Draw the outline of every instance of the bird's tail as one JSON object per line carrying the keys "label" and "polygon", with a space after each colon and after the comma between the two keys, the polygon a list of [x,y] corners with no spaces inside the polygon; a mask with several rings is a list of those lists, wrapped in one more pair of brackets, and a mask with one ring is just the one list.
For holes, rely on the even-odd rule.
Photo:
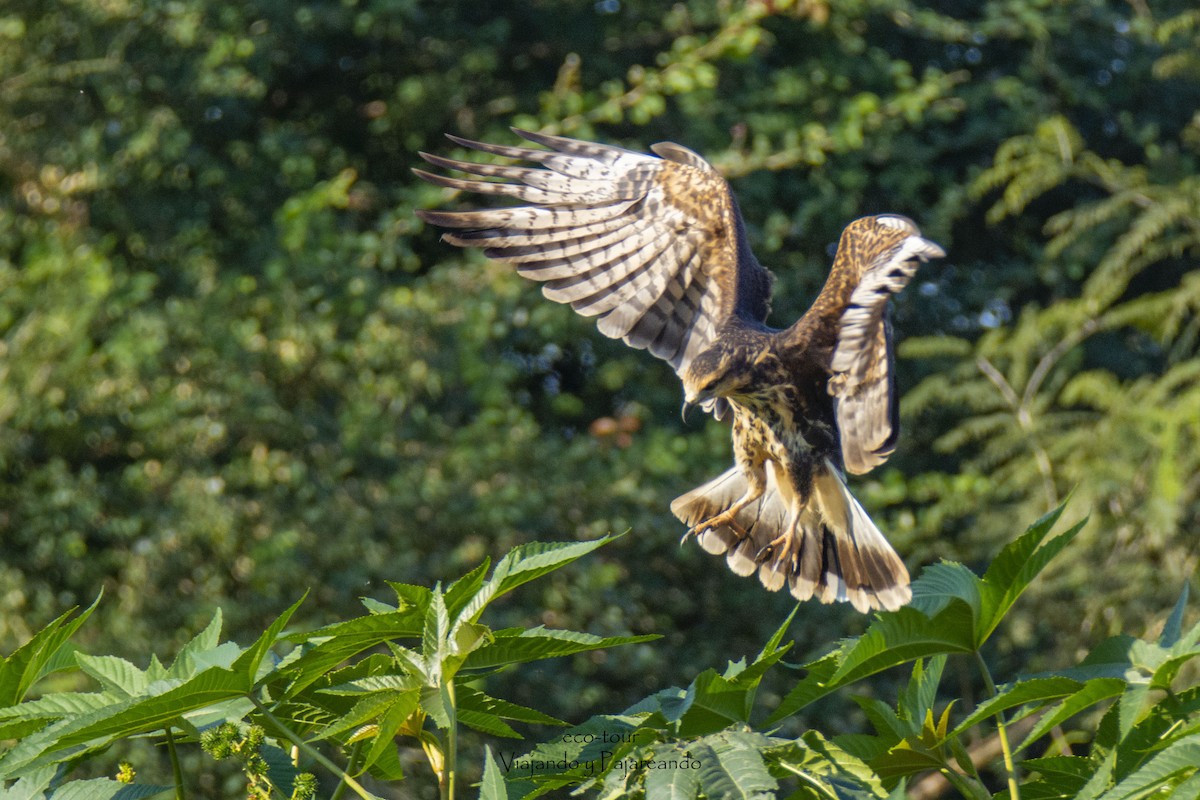
{"label": "bird's tail", "polygon": [[[742,539],[727,525],[703,531],[696,537],[701,547],[709,553],[726,555],[728,566],[737,575],[748,576],[756,572],[766,589],[777,591],[787,582],[792,595],[801,601],[815,597],[822,602],[847,601],[863,613],[870,609],[895,610],[912,599],[907,569],[889,543],[849,491],[837,470],[827,461],[814,477],[812,496],[800,514],[795,555],[784,565],[758,555],[787,529],[788,507],[772,469],[768,469],[768,486],[761,498],[742,509],[735,519],[748,534]],[[734,467],[715,479],[677,498],[671,505],[672,512],[690,527],[729,509],[745,493],[748,483],[740,468]]]}

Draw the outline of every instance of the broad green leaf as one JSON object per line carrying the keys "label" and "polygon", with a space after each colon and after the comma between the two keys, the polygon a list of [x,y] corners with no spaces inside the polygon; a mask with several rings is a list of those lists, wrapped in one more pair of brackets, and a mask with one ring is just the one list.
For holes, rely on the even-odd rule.
{"label": "broad green leaf", "polygon": [[456,714],[456,718],[459,724],[495,737],[513,739],[520,739],[524,738],[514,729],[499,717],[489,713],[459,708]]}
{"label": "broad green leaf", "polygon": [[431,597],[431,590],[426,587],[390,581],[386,581],[396,594],[400,612],[409,611],[423,612]]}
{"label": "broad green leaf", "polygon": [[483,585],[486,573],[490,565],[490,559],[485,558],[478,566],[451,584],[446,590],[444,600],[451,619],[457,622],[459,618],[459,613],[479,591]]}
{"label": "broad green leaf", "polygon": [[650,641],[660,638],[656,635],[600,637],[589,634],[559,630],[551,630],[540,626],[532,629],[511,629],[495,632],[495,641],[470,653],[462,665],[462,669],[484,669],[508,664],[521,663],[628,644]]}
{"label": "broad green leaf", "polygon": [[847,650],[832,681],[841,686],[891,667],[920,658],[955,653],[969,653],[973,651],[971,610],[964,602],[951,603],[933,619],[916,610],[906,607],[891,613],[879,615],[864,634]]}
{"label": "broad green leaf", "polygon": [[[315,739],[320,740],[341,736],[354,730],[378,718],[394,704],[401,691],[374,693],[360,699],[355,704],[349,711],[329,724]],[[419,689],[413,688],[406,691],[419,698]]]}
{"label": "broad green leaf", "polygon": [[50,796],[50,800],[139,800],[157,795],[173,789],[174,787],[148,784],[128,784],[105,778],[74,781],[64,784]]}
{"label": "broad green leaf", "polygon": [[908,735],[914,732],[914,726],[910,724],[908,720],[901,720],[895,710],[887,703],[877,698],[871,697],[855,696],[850,698],[856,702],[878,734],[883,738],[892,740],[889,745],[894,744]]}
{"label": "broad green leaf", "polygon": [[508,800],[508,793],[504,776],[492,753],[491,746],[485,746],[485,760],[483,775],[480,785],[479,800]]}
{"label": "broad green leaf", "polygon": [[1170,648],[1178,642],[1182,634],[1183,617],[1189,596],[1189,586],[1185,581],[1183,588],[1171,614],[1165,624],[1158,643],[1161,647]]}
{"label": "broad green leaf", "polygon": [[379,719],[379,731],[356,774],[360,774],[369,769],[379,761],[395,751],[396,745],[394,740],[399,731],[418,708],[420,700],[418,692],[409,692],[398,696],[392,704]]}
{"label": "broad green leaf", "polygon": [[839,686],[833,683],[833,677],[844,658],[844,651],[854,645],[852,640],[845,643],[838,649],[816,660],[805,665],[806,675],[784,698],[774,712],[770,714],[763,724],[768,727],[776,725],[780,721],[796,713],[817,700],[836,690]]}
{"label": "broad green leaf", "polygon": [[1082,685],[1077,681],[1066,678],[1052,677],[1048,678],[1035,678],[1000,687],[996,695],[979,704],[972,713],[956,726],[950,735],[959,735],[980,722],[1010,709],[1028,704],[1041,704],[1070,695],[1078,691]]}
{"label": "broad green leaf", "polygon": [[1194,771],[1200,764],[1200,736],[1194,736],[1175,743],[1154,756],[1145,764],[1123,779],[1115,786],[1100,795],[1101,800],[1128,800],[1143,797],[1163,787],[1173,778],[1180,775],[1184,771]]}
{"label": "broad green leaf", "polygon": [[986,571],[982,581],[987,585],[981,617],[981,627],[977,634],[976,648],[981,647],[1015,603],[1032,582],[1075,537],[1087,522],[1086,518],[1043,545],[1043,540],[1063,512],[1065,503],[1038,521],[1021,537],[1003,549]]}
{"label": "broad green leaf", "polygon": [[687,751],[691,759],[697,761],[701,790],[708,797],[766,800],[775,796],[778,785],[764,763],[762,752],[770,741],[762,734],[745,731],[727,731],[692,742]]}
{"label": "broad green leaf", "polygon": [[231,667],[234,671],[242,673],[253,681],[259,680],[260,666],[272,647],[280,637],[290,619],[307,597],[307,590],[300,598],[274,620],[262,635],[235,660]]}
{"label": "broad green leaf", "polygon": [[938,688],[947,658],[943,655],[931,658],[927,663],[921,660],[915,662],[910,680],[898,708],[907,720],[917,722],[923,719],[935,703]]}
{"label": "broad green leaf", "polygon": [[0,799],[5,800],[44,800],[46,791],[58,773],[58,767],[51,765],[32,772],[6,788],[0,782]]}
{"label": "broad green leaf", "polygon": [[732,723],[746,723],[749,717],[751,696],[749,688],[741,686],[735,681],[728,680],[710,669],[701,673],[687,689],[680,707],[672,716],[677,716],[679,721],[678,736],[689,737],[705,735],[724,729]]}
{"label": "broad green leaf", "polygon": [[129,698],[93,711],[65,718],[42,729],[20,741],[0,757],[0,775],[18,776],[67,756],[70,748],[81,745],[102,746],[115,737],[126,737],[163,728],[184,714],[249,692],[250,683],[228,670],[212,669],[170,689],[163,681],[164,692],[142,698]]}
{"label": "broad green leaf", "polygon": [[[422,634],[422,653],[428,668],[428,677],[431,685],[439,685],[443,679],[443,670],[449,666],[446,662],[449,651],[448,637],[450,628],[450,620],[440,583],[434,590],[426,611]],[[445,676],[447,680],[453,677],[453,671]]]}
{"label": "broad green leaf", "polygon": [[[959,600],[971,608],[973,621],[978,622],[983,603],[982,594],[984,590],[982,580],[963,564],[944,561],[923,568],[911,587],[913,596],[910,607],[922,611],[926,616],[933,617],[940,613],[954,600]],[[973,630],[972,641],[978,639]]]}
{"label": "broad green leaf", "polygon": [[72,608],[50,623],[5,659],[0,660],[0,707],[14,705],[23,699],[32,685],[51,670],[52,665],[59,663],[56,658],[69,639],[94,611],[101,599],[102,593],[74,619],[70,619],[77,609]]}
{"label": "broad green leaf", "polygon": [[[216,665],[202,661],[204,654],[219,647],[223,616],[219,607],[207,627],[191,640],[180,650],[168,671],[168,676],[184,679],[188,678],[207,667]],[[221,666],[228,666],[227,662]]]}
{"label": "broad green leaf", "polygon": [[568,723],[534,709],[490,696],[481,691],[465,685],[455,685],[456,699],[458,711],[469,710],[490,713],[504,719],[543,725],[566,726]]}
{"label": "broad green leaf", "polygon": [[46,695],[37,699],[5,708],[0,708],[0,719],[36,719],[55,718],[83,714],[120,702],[126,698],[122,695],[110,692],[89,693],[81,692],[64,692]]}
{"label": "broad green leaf", "polygon": [[401,691],[420,688],[421,684],[417,677],[409,674],[384,674],[380,675],[371,675],[317,690],[321,694],[344,695],[359,695],[382,692]]}
{"label": "broad green leaf", "polygon": [[[1016,749],[1015,753],[1025,749],[1055,727],[1076,715],[1098,703],[1119,696],[1124,690],[1125,682],[1116,678],[1097,678],[1088,681],[1079,689],[1041,717]],[[965,726],[961,725],[956,730],[965,730]]]}
{"label": "broad green leaf", "polygon": [[497,565],[491,581],[498,584],[491,600],[514,589],[521,585],[562,567],[620,537],[606,536],[592,541],[567,543],[561,542],[533,542],[515,547]]}
{"label": "broad green leaf", "polygon": [[145,673],[127,660],[114,656],[94,656],[77,652],[76,658],[80,668],[103,686],[106,691],[129,697],[133,697],[143,694],[150,682]]}
{"label": "broad green leaf", "polygon": [[389,614],[371,615],[324,627],[315,632],[289,637],[307,643],[318,642],[281,670],[288,678],[287,696],[293,696],[323,676],[327,671],[354,655],[392,639],[420,637],[422,630],[423,614],[413,610],[404,610]]}
{"label": "broad green leaf", "polygon": [[835,781],[839,784],[839,792],[846,792],[846,796],[851,796],[847,790],[853,788],[862,791],[867,797],[886,798],[887,794],[878,776],[865,762],[836,743],[827,740],[814,730],[808,730],[795,743],[803,747],[789,748],[783,752],[790,754],[799,754],[802,758],[791,760],[790,771],[799,771],[808,775],[826,778],[829,784]]}
{"label": "broad green leaf", "polygon": [[700,788],[700,776],[697,761],[692,757],[687,744],[682,742],[671,746],[655,748],[652,755],[657,767],[646,772],[644,786],[647,797],[666,800],[694,800]]}
{"label": "broad green leaf", "polygon": [[161,729],[188,712],[249,693],[252,685],[245,677],[229,670],[215,668],[206,671],[185,682],[158,695],[139,700],[117,714],[96,720],[60,738],[54,747],[58,749],[85,743],[90,740],[115,736],[126,737],[139,733]]}

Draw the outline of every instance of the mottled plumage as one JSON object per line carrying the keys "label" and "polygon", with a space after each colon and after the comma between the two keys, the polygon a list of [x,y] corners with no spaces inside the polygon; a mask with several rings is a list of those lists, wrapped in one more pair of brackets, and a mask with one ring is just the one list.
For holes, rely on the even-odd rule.
{"label": "mottled plumage", "polygon": [[829,278],[810,310],[793,326],[779,331],[766,325],[772,278],[749,250],[740,214],[726,182],[696,153],[671,143],[653,145],[656,156],[519,130],[517,134],[549,150],[478,143],[450,136],[458,145],[538,164],[543,168],[480,164],[421,154],[432,165],[500,181],[458,179],[416,170],[419,176],[443,187],[518,198],[525,206],[461,212],[419,211],[422,220],[455,230],[443,237],[455,245],[483,248],[486,256],[514,264],[521,275],[543,283],[543,294],[597,320],[599,331],[668,361],[684,383],[686,408],[698,404],[722,419],[731,409],[735,466],[716,479],[676,499],[671,507],[706,551],[726,555],[730,568],[739,575],[757,574],[768,589],[788,588],[798,599],[847,600],[860,610],[900,607],[911,597],[906,567],[845,486],[842,472],[863,473],[884,462],[894,449],[899,429],[887,300],[906,285],[921,261],[944,254],[906,218],[890,215],[858,219],[844,230]]}

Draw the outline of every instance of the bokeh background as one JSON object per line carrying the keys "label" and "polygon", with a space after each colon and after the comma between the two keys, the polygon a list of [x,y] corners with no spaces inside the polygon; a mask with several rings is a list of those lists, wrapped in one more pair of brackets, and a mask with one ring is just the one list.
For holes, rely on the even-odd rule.
{"label": "bokeh background", "polygon": [[[950,256],[923,268],[896,304],[904,433],[893,459],[852,486],[913,569],[947,558],[979,567],[1037,516],[1070,496],[1069,518],[1091,516],[1084,534],[1019,608],[995,644],[996,673],[1064,664],[1111,632],[1143,633],[1166,613],[1196,566],[1200,492],[1200,16],[1191,0],[920,2],[906,0],[586,1],[246,0],[8,0],[0,10],[0,652],[8,652],[64,609],[105,595],[80,645],[145,663],[152,651],[167,657],[223,608],[229,638],[245,643],[307,588],[312,593],[296,619],[310,627],[358,612],[359,596],[388,597],[384,579],[430,584],[451,579],[520,542],[630,534],[577,565],[511,596],[487,622],[664,635],[664,640],[499,677],[501,695],[577,722],[756,651],[793,606],[680,540],[669,500],[729,465],[728,429],[716,421],[679,420],[679,382],[665,365],[608,339],[502,267],[442,244],[412,211],[471,202],[413,179],[418,150],[463,156],[441,133],[515,144],[510,124],[638,148],[669,139],[703,153],[733,182],[756,254],[778,277],[772,322],[790,324],[818,292],[843,224],[883,210],[910,215]],[[796,661],[862,630],[865,621],[848,609],[808,603],[795,621]]]}

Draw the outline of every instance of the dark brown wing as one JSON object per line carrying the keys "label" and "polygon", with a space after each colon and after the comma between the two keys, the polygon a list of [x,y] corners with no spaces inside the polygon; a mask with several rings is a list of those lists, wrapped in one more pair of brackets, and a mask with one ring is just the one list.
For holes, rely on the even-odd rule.
{"label": "dark brown wing", "polygon": [[862,259],[860,277],[841,316],[840,326],[831,364],[830,393],[834,396],[845,470],[860,475],[883,463],[894,451],[899,432],[898,406],[894,380],[894,357],[887,301],[906,286],[922,261],[944,256],[944,251],[936,244],[921,237],[918,229],[909,219],[897,216],[879,216],[864,230],[865,240],[857,250],[857,257]]}
{"label": "dark brown wing", "polygon": [[418,216],[432,224],[461,230],[442,237],[456,246],[479,247],[490,258],[514,264],[521,275],[542,282],[544,296],[596,319],[600,332],[668,361],[678,374],[713,341],[724,321],[735,315],[762,323],[768,312],[771,278],[746,247],[741,219],[727,184],[703,158],[677,144],[663,143],[651,147],[661,158],[604,145],[518,130],[517,134],[550,150],[494,145],[449,137],[458,144],[492,154],[538,163],[543,169],[464,162],[422,153],[422,158],[435,166],[501,181],[464,180],[413,170],[422,179],[449,188],[517,198],[529,205],[462,212],[418,211]]}

